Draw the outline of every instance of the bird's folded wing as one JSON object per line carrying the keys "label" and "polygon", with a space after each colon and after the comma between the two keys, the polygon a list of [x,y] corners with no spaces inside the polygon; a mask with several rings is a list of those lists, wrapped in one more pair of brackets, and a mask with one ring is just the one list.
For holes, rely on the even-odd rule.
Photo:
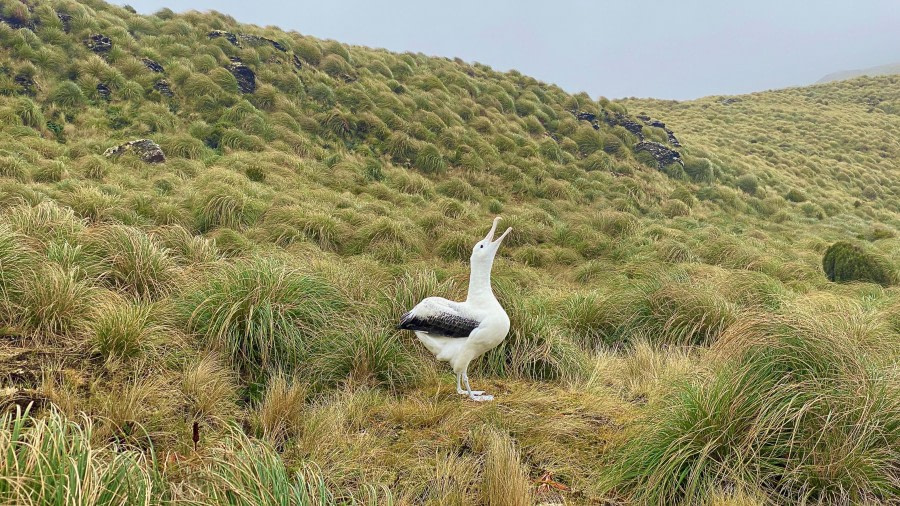
{"label": "bird's folded wing", "polygon": [[474,329],[480,325],[479,321],[466,314],[460,304],[449,300],[437,297],[430,297],[425,299],[410,311],[402,316],[398,329],[421,331],[437,336],[460,338],[468,337]]}

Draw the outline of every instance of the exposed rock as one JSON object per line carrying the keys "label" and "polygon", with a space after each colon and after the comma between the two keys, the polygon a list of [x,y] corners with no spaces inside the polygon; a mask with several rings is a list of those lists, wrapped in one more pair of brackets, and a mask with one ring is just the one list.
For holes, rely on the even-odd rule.
{"label": "exposed rock", "polygon": [[0,22],[6,23],[14,29],[27,28],[33,30],[36,28],[35,24],[29,20],[21,20],[16,18],[4,16],[0,13]]}
{"label": "exposed rock", "polygon": [[170,86],[169,82],[165,79],[159,79],[154,85],[154,89],[158,91],[161,95],[172,98],[174,94]]}
{"label": "exposed rock", "polygon": [[245,94],[254,92],[256,87],[256,78],[254,73],[251,69],[234,57],[231,64],[226,67],[237,80],[240,91]]}
{"label": "exposed rock", "polygon": [[63,26],[64,33],[69,33],[71,29],[71,22],[72,16],[66,13],[57,11],[56,14]]}
{"label": "exposed rock", "polygon": [[604,122],[611,126],[621,126],[639,138],[642,142],[644,138],[641,124],[620,113],[615,113],[614,115],[610,115],[607,111],[603,110],[603,118]]}
{"label": "exposed rock", "polygon": [[166,161],[166,157],[158,144],[149,139],[136,139],[108,149],[104,153],[104,157],[111,157],[118,156],[126,151],[131,150],[141,158],[141,160],[147,163],[162,163]]}
{"label": "exposed rock", "polygon": [[634,150],[635,153],[645,151],[651,154],[656,160],[660,169],[673,163],[678,163],[684,166],[680,153],[669,148],[662,144],[651,141],[642,141],[635,145]]}
{"label": "exposed rock", "polygon": [[242,41],[252,46],[256,46],[268,44],[272,45],[276,49],[282,52],[286,52],[287,48],[280,43],[274,40],[264,37],[248,34],[238,34],[238,38]]}
{"label": "exposed rock", "polygon": [[208,38],[212,39],[221,37],[224,38],[234,45],[236,46],[240,46],[237,36],[229,32],[221,30],[214,30],[208,33]]}
{"label": "exposed rock", "polygon": [[33,80],[30,76],[23,74],[19,74],[14,77],[14,82],[20,86],[25,94],[31,96],[35,96],[35,84]]}
{"label": "exposed rock", "polygon": [[292,60],[294,67],[298,70],[302,68],[302,62],[300,58],[295,54],[292,56]]}
{"label": "exposed rock", "polygon": [[94,52],[100,54],[109,52],[112,47],[112,43],[108,36],[101,34],[92,34],[84,41],[87,47]]}
{"label": "exposed rock", "polygon": [[588,121],[592,126],[595,130],[599,130],[600,126],[595,114],[587,112],[582,111],[572,110],[572,114],[579,120],[584,121]]}
{"label": "exposed rock", "polygon": [[681,144],[675,136],[672,130],[666,127],[665,123],[659,120],[652,119],[648,116],[644,115],[638,115],[637,118],[642,121],[649,126],[663,129],[667,135],[668,141],[672,146],[677,147],[681,147]]}
{"label": "exposed rock", "polygon": [[287,52],[287,47],[277,41],[268,38],[250,34],[236,34],[222,30],[214,30],[208,33],[208,38],[212,39],[221,37],[226,39],[232,44],[241,48],[241,42],[247,43],[248,45],[255,46],[268,44],[282,52]]}
{"label": "exposed rock", "polygon": [[101,82],[97,84],[96,89],[99,96],[104,100],[108,102],[111,98],[111,90],[107,84]]}
{"label": "exposed rock", "polygon": [[741,99],[734,97],[725,97],[719,100],[719,102],[723,105],[730,105],[736,103],[741,102]]}
{"label": "exposed rock", "polygon": [[154,72],[159,73],[164,73],[164,67],[157,62],[149,58],[141,58],[141,60],[147,68]]}

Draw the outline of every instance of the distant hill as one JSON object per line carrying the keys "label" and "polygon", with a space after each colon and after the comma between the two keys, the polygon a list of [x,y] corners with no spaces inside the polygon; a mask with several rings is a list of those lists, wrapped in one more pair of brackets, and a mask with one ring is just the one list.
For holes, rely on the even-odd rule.
{"label": "distant hill", "polygon": [[817,81],[816,84],[819,84],[850,79],[863,76],[878,76],[885,75],[900,74],[900,62],[896,63],[861,69],[846,70],[827,74]]}

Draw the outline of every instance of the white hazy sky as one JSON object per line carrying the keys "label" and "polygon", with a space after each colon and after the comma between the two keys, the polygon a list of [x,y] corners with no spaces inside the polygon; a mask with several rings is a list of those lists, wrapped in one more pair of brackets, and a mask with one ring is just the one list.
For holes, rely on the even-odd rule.
{"label": "white hazy sky", "polygon": [[353,44],[453,57],[485,63],[499,70],[515,69],[544,81],[555,83],[571,92],[586,91],[592,96],[622,97],[629,96],[686,99],[715,94],[735,94],[810,83],[831,72],[900,62],[900,0],[772,0],[738,1],[720,0],[640,1],[618,0],[464,0],[442,1],[416,0],[304,0],[293,2],[270,0],[129,0],[129,4],[142,13],[152,13],[165,6],[175,11],[214,9],[231,15],[241,22],[277,26],[284,29]]}

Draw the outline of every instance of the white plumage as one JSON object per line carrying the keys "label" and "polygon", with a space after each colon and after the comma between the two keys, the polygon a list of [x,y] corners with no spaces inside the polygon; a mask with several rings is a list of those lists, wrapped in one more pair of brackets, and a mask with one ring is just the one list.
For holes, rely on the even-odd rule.
{"label": "white plumage", "polygon": [[467,369],[470,362],[500,344],[506,336],[510,327],[510,319],[492,292],[490,277],[493,261],[501,242],[512,229],[508,228],[495,242],[493,238],[500,217],[496,217],[487,235],[474,246],[470,261],[471,272],[467,299],[461,303],[438,297],[427,297],[402,317],[398,328],[414,331],[418,338],[437,360],[449,362],[457,378],[457,392],[477,401],[493,400],[493,396],[480,391],[473,391],[469,384]]}

